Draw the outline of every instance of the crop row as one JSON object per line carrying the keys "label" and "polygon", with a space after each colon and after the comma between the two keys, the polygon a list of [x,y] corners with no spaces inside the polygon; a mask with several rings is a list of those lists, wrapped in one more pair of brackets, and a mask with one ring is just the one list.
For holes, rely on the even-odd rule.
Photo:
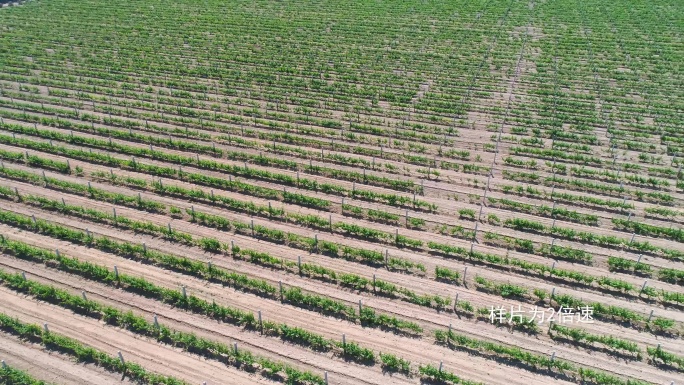
{"label": "crop row", "polygon": [[[352,320],[360,319],[370,326],[380,327],[400,332],[419,333],[423,331],[417,324],[381,314],[375,315],[372,319],[367,312],[364,316],[355,314],[354,308],[340,302],[324,297],[304,293],[297,287],[285,288],[281,285],[281,291],[278,295],[276,287],[262,280],[251,278],[246,275],[225,270],[212,265],[151,250],[144,245],[140,245],[118,242],[106,237],[96,237],[92,233],[73,230],[63,226],[33,219],[26,216],[5,211],[0,211],[0,222],[75,243],[97,248],[106,252],[160,266],[204,279],[229,285],[237,289],[253,293],[266,298],[277,299],[279,294],[280,299],[296,306]],[[320,274],[319,279],[336,281],[344,285],[349,285],[358,290],[371,291],[366,286],[372,285],[367,279],[351,274],[343,274],[312,264],[303,264],[299,270],[301,272],[310,272],[311,277]],[[286,263],[267,254],[248,250],[240,250],[238,246],[233,246],[232,254],[234,258],[246,259],[252,263],[274,267],[278,266],[285,271],[293,271],[296,266],[294,263]],[[207,251],[215,251],[212,247],[223,247],[218,241],[210,238],[202,238],[196,243]]]}
{"label": "crop row", "polygon": [[[43,345],[45,348],[52,349],[72,357],[78,362],[87,363],[92,363],[109,371],[128,376],[132,380],[144,384],[184,385],[186,383],[173,377],[163,376],[149,372],[139,365],[132,362],[122,362],[120,359],[106,353],[84,345],[75,340],[56,333],[43,330],[39,325],[24,323],[17,319],[12,318],[0,312],[0,330],[26,340]],[[23,375],[18,379],[27,379]]]}
{"label": "crop row", "polygon": [[23,371],[14,368],[3,361],[3,365],[0,368],[0,383],[8,384],[27,385],[48,385],[44,381],[38,380],[34,378],[29,374]]}
{"label": "crop row", "polygon": [[[599,194],[624,198],[626,196],[633,196],[638,199],[644,201],[651,201],[658,204],[672,205],[674,201],[674,197],[667,193],[651,191],[647,192],[639,190],[629,190],[621,186],[615,186],[578,179],[564,178],[557,176],[542,178],[538,173],[514,172],[504,170],[502,174],[504,179],[545,185],[554,187],[558,186],[573,190],[591,192]],[[620,207],[624,205],[606,204],[607,207]],[[584,201],[591,203],[592,199],[584,199]]]}
{"label": "crop row", "polygon": [[[182,267],[198,270],[200,274],[211,279],[222,281],[238,287],[246,288],[245,283],[250,281],[244,277],[240,278],[236,278],[229,275],[232,279],[226,279],[226,277],[222,277],[220,269],[209,267],[205,264],[196,262],[191,264],[188,260],[173,262],[172,257],[167,255],[163,255],[156,259],[168,262],[167,268],[179,269]],[[319,309],[330,309],[331,304],[326,303],[330,301],[318,300],[312,303],[310,297],[306,298],[298,290],[294,290],[293,297],[299,302],[311,305],[318,304]],[[154,257],[156,252],[150,251],[140,246],[129,246],[122,249],[124,255],[130,255],[134,253],[144,254],[148,262]],[[405,323],[398,323],[398,320],[379,316],[380,322],[384,323],[383,327],[394,329],[398,327],[408,327],[407,330],[414,328],[414,325]],[[95,244],[97,246],[100,244],[109,245],[104,250],[114,253],[116,248],[112,246],[117,244],[110,241],[106,242],[104,237],[100,240],[102,241]],[[250,255],[253,259],[257,255],[262,262],[265,257],[269,257],[266,254],[254,252],[250,252],[246,255]],[[334,272],[321,272],[329,277],[337,278]],[[271,264],[283,266],[282,260],[276,259]],[[24,217],[23,222],[30,225],[31,221],[28,217]],[[290,297],[291,290],[286,290],[285,295],[286,297]],[[305,266],[299,271],[307,271],[308,264],[304,264]],[[273,293],[276,289],[271,287],[271,289],[267,291]],[[378,286],[386,286],[379,281],[378,281]],[[346,275],[343,275],[341,279],[343,282]],[[250,290],[256,290],[256,287],[251,287]],[[43,221],[39,221],[38,224],[41,225]],[[80,233],[82,237],[87,234]],[[344,305],[341,309],[347,309]],[[241,250],[235,250],[239,253]],[[264,286],[262,282],[261,286]],[[290,267],[292,267],[292,262]],[[414,329],[413,331],[418,331]]]}
{"label": "crop row", "polygon": [[[263,320],[261,325],[253,313],[207,301],[190,294],[186,294],[181,291],[160,287],[142,278],[133,277],[108,268],[64,256],[58,253],[31,246],[22,242],[10,240],[3,237],[2,249],[18,258],[45,263],[51,261],[56,261],[56,268],[94,281],[99,282],[166,303],[174,307],[205,316],[227,323],[253,330],[258,330],[263,327],[269,327],[266,333],[302,346],[320,347],[329,350],[336,347],[342,347],[346,358],[363,363],[375,362],[374,353],[368,349],[359,347],[356,343],[347,342],[347,345],[353,347],[353,351],[347,351],[341,342],[325,339],[320,336],[301,329],[294,330],[301,337],[297,339],[290,339],[294,329],[284,325]],[[321,345],[320,341],[327,341]]]}
{"label": "crop row", "polygon": [[[222,217],[202,213],[193,209],[187,209],[193,221],[223,230],[229,230],[234,227],[236,232],[270,240],[277,243],[285,242],[289,246],[313,252],[317,251],[326,255],[349,260],[362,261],[374,265],[384,265],[390,268],[408,269],[416,267],[424,271],[424,267],[401,259],[391,258],[379,252],[362,249],[353,248],[322,240],[318,242],[317,237],[306,237],[291,233],[286,233],[279,230],[272,230],[262,226],[233,221],[229,221]],[[109,214],[93,209],[87,209],[44,198],[27,195],[17,196],[25,202],[40,206],[45,209],[54,210],[141,232],[161,236],[168,240],[193,245],[197,245],[209,251],[218,251],[222,248],[232,252],[235,247],[231,245],[223,247],[211,240],[194,240],[191,235],[172,229],[168,226],[159,226],[151,223],[134,221],[115,213]],[[450,300],[434,295],[418,295],[409,290],[377,279],[374,289],[383,294],[393,296],[400,293],[408,301],[424,306],[442,308]],[[370,290],[365,287],[370,281],[356,277],[351,280],[349,274],[340,274],[342,282],[354,282],[356,290]],[[4,198],[13,199],[17,193],[6,188],[1,191]],[[253,259],[263,264],[270,259],[265,257]],[[282,265],[282,263],[270,263],[269,266]]]}
{"label": "crop row", "polygon": [[518,218],[512,218],[505,221],[504,225],[520,231],[545,234],[551,234],[559,237],[584,243],[597,245],[602,247],[615,248],[624,247],[636,251],[645,253],[648,252],[663,257],[675,260],[679,260],[684,259],[684,252],[675,249],[671,249],[655,246],[646,241],[642,242],[637,242],[633,240],[628,240],[614,236],[609,236],[597,235],[593,233],[555,226],[547,226],[539,222]]}
{"label": "crop row", "polygon": [[596,335],[589,333],[582,329],[563,326],[553,322],[549,329],[549,334],[555,339],[563,338],[564,339],[570,339],[575,343],[594,348],[592,344],[597,343],[612,349],[611,353],[626,356],[632,359],[642,360],[642,352],[636,343],[623,340],[612,336],[600,335]]}
{"label": "crop row", "polygon": [[547,371],[555,375],[567,377],[569,371],[575,379],[587,384],[602,385],[606,384],[625,385],[645,385],[645,382],[628,379],[624,380],[606,373],[593,371],[580,367],[563,360],[531,353],[517,347],[511,347],[471,338],[467,336],[458,334],[450,330],[446,331],[438,330],[435,334],[438,343],[454,349],[465,349],[472,352],[500,357],[521,365],[531,371]]}
{"label": "crop row", "polygon": [[[64,98],[74,98],[92,102],[93,111],[109,114],[111,120],[115,119],[121,126],[139,126],[138,122],[116,118],[111,118],[112,114],[143,120],[153,120],[171,124],[209,128],[225,132],[237,132],[235,128],[219,123],[224,122],[268,129],[276,131],[295,132],[322,137],[331,137],[336,129],[342,128],[342,122],[326,119],[318,119],[309,115],[299,117],[296,109],[288,114],[283,114],[276,110],[260,109],[243,102],[239,98],[235,99],[224,98],[219,100],[223,105],[214,104],[210,109],[197,103],[197,99],[186,99],[197,104],[185,107],[178,105],[183,102],[163,96],[162,91],[152,97],[155,104],[130,102],[140,94],[128,91],[125,95],[114,95],[112,91],[106,88],[96,88],[72,82],[43,78],[39,79],[17,76],[10,79],[5,75],[4,80],[36,83],[50,87],[49,92],[51,96],[61,96],[57,99],[4,91],[7,96],[25,99],[41,104],[40,112],[63,116],[78,118],[79,112],[42,106],[44,101],[80,109],[84,104],[80,102],[65,101]],[[346,136],[350,140],[359,139],[364,143],[376,143],[378,138],[383,138],[377,143],[391,145],[395,143],[404,148],[419,151],[425,146],[416,143],[452,145],[459,132],[452,127],[429,126],[421,124],[405,124],[395,123],[393,129],[350,122]],[[34,106],[11,101],[6,103],[18,109],[30,108]],[[58,88],[73,88],[85,91],[74,95]],[[125,99],[98,96],[94,93],[102,93],[125,97]],[[96,115],[82,114],[83,119],[99,119]],[[116,108],[112,106],[126,104],[126,108]],[[303,130],[298,124],[308,125]],[[356,121],[360,122],[359,116],[354,116]],[[449,134],[449,138],[441,138],[445,134]],[[401,141],[409,141],[404,147]],[[95,101],[102,104],[95,107]],[[394,137],[394,142],[386,138]]]}
{"label": "crop row", "polygon": [[290,384],[325,384],[324,380],[319,376],[305,371],[301,371],[289,365],[262,357],[257,356],[244,349],[236,350],[225,344],[196,336],[190,333],[174,330],[157,322],[151,323],[141,317],[114,307],[101,304],[96,301],[85,299],[81,296],[71,294],[67,291],[26,279],[20,274],[11,274],[0,270],[0,281],[5,285],[16,291],[28,294],[42,301],[49,302],[89,317],[101,320],[110,325],[120,327],[142,336],[153,338],[163,343],[181,348],[185,351],[203,355],[208,358],[221,360],[227,364],[250,372],[259,370],[265,377],[275,378],[282,377],[284,382]]}
{"label": "crop row", "polygon": [[[510,257],[503,257],[493,254],[470,251],[461,247],[445,245],[429,241],[428,246],[432,251],[448,257],[483,263],[495,267],[508,270],[513,267],[528,274],[532,273],[541,277],[547,277],[557,281],[575,285],[579,283],[588,287],[595,281],[603,290],[615,291],[620,293],[631,292],[636,292],[636,288],[627,282],[605,276],[599,277],[576,271],[560,269],[537,263],[533,263]],[[659,292],[652,287],[645,287],[634,295],[645,294],[649,297],[660,297],[663,302],[682,303],[682,294],[662,291]]]}
{"label": "crop row", "polygon": [[[550,302],[554,302],[558,305],[568,308],[576,309],[589,307],[593,309],[594,316],[608,322],[620,322],[632,324],[634,326],[639,326],[643,323],[652,333],[661,333],[676,334],[680,333],[674,328],[675,320],[659,317],[651,321],[651,317],[645,317],[635,312],[628,309],[615,306],[607,306],[598,302],[588,303],[566,294],[562,295],[555,294],[555,290],[550,293],[545,290],[537,288],[531,290],[525,287],[509,284],[511,283],[500,283],[492,281],[478,275],[475,281],[478,288],[493,293],[497,294],[505,298],[512,297],[520,301],[532,303],[541,302],[548,298]],[[601,280],[612,280],[607,277],[602,277]]]}
{"label": "crop row", "polygon": [[617,229],[631,231],[636,234],[657,237],[662,237],[674,240],[681,243],[684,243],[684,230],[681,228],[668,228],[641,223],[633,221],[616,218],[612,218],[612,222]]}
{"label": "crop row", "polygon": [[488,197],[489,203],[496,207],[508,209],[545,217],[550,217],[588,225],[597,226],[598,224],[598,216],[591,214],[582,214],[575,211],[571,211],[563,208],[558,208],[546,206],[545,205],[537,206],[518,202],[507,199],[499,199]]}
{"label": "crop row", "polygon": [[[231,209],[266,216],[270,219],[278,218],[296,223],[305,226],[328,230],[337,230],[346,235],[379,241],[402,247],[421,247],[423,242],[396,234],[391,234],[356,225],[343,222],[331,223],[316,215],[304,215],[286,212],[282,209],[275,209],[270,206],[258,206],[251,202],[246,202],[226,197],[206,193],[201,190],[189,190],[176,186],[165,185],[159,181],[152,184],[156,193],[175,196],[191,197],[200,201],[219,202]],[[137,196],[114,193],[84,185],[39,175],[24,171],[0,167],[0,175],[38,185],[44,185],[63,191],[81,194],[88,194],[90,198],[110,203],[132,207],[151,212],[162,212],[165,208],[164,204]],[[95,174],[96,177],[119,184],[123,183],[140,188],[148,186],[146,181],[132,178],[122,178],[123,182],[112,173],[108,174],[100,172]],[[393,258],[389,260],[385,257],[385,264],[394,269],[400,269],[425,271],[424,266],[401,259]],[[304,204],[310,200],[319,200],[315,198],[284,192],[285,201]],[[287,237],[276,234],[263,227],[259,226],[255,229],[259,236],[266,236],[280,242],[284,241]],[[234,222],[232,226],[239,230],[248,225],[240,222]],[[347,248],[346,255],[357,254],[361,256],[368,253],[358,253],[351,248]],[[380,254],[373,262],[382,264],[383,258]],[[227,221],[221,228],[226,230],[231,228]],[[194,221],[196,217],[194,209],[190,212]],[[172,212],[172,216],[178,216],[179,212]],[[200,214],[200,218],[205,219],[209,218]]]}
{"label": "crop row", "polygon": [[653,363],[657,365],[661,364],[666,366],[673,367],[676,365],[676,369],[680,372],[684,372],[684,357],[675,355],[664,350],[659,346],[655,348],[651,347],[647,348],[647,353]]}
{"label": "crop row", "polygon": [[[366,190],[348,189],[335,184],[319,183],[315,180],[291,176],[257,169],[252,167],[231,165],[210,160],[201,160],[197,157],[192,157],[170,154],[152,149],[139,148],[100,139],[83,137],[72,134],[67,135],[53,130],[43,130],[12,124],[2,124],[1,127],[7,131],[31,135],[53,140],[58,140],[75,145],[102,149],[127,155],[143,157],[182,165],[193,165],[201,169],[225,172],[235,176],[240,176],[250,179],[259,179],[280,184],[293,186],[304,189],[342,196],[351,196],[358,199],[381,202],[400,207],[412,207],[423,210],[436,211],[437,207],[427,202],[416,199],[394,194],[378,193]],[[28,140],[10,139],[5,136],[1,142],[37,149],[48,152],[72,156],[77,155],[78,151],[46,145],[39,145]],[[196,183],[204,179],[198,174],[183,173],[182,169],[173,169],[169,168],[164,170],[164,175],[159,176],[172,177],[176,175],[187,178]],[[62,120],[53,121],[45,118],[36,118],[41,124],[55,126],[66,129],[73,129],[77,128],[74,123]],[[108,164],[126,164],[126,161],[112,158],[107,156]],[[91,130],[91,126],[83,125],[80,130],[87,131]]]}
{"label": "crop row", "polygon": [[[346,234],[369,237],[368,232],[385,239],[392,239],[391,243],[400,246],[422,246],[421,242],[397,234],[393,235],[341,222],[333,224],[317,216],[288,213],[281,209],[275,209],[270,206],[258,206],[253,203],[206,193],[200,190],[189,190],[174,186],[164,185],[160,182],[153,182],[154,191],[176,196],[202,198],[207,201],[224,203],[229,208],[267,216],[271,219],[279,217],[310,227],[329,229],[342,229]],[[44,184],[62,191],[82,194],[87,193],[91,198],[111,203],[124,205],[154,212],[161,212],[166,207],[158,202],[141,198],[139,193],[137,197],[114,193],[80,184],[42,176],[28,172],[1,167],[0,175],[39,185]],[[372,264],[385,264],[388,268],[395,269],[426,271],[424,266],[393,257],[389,258],[377,252],[366,251],[345,246],[322,242],[322,248],[331,252],[340,248],[347,259],[358,257]],[[226,230],[231,228],[230,221],[197,212],[193,209],[188,212],[195,220],[199,220],[206,224]],[[268,238],[280,243],[288,239],[292,239],[296,235],[272,231],[262,226],[256,226],[250,234]],[[124,183],[139,188],[148,185],[145,181],[132,178],[119,178],[113,174],[99,173],[95,175],[118,184]],[[239,231],[253,226],[242,222],[232,221],[232,227]],[[304,245],[309,252],[313,246],[311,238],[306,238],[300,248]]]}
{"label": "crop row", "polygon": [[[560,280],[570,282],[571,279],[581,283],[586,276],[582,273],[557,269],[544,265],[532,263],[509,257],[502,258],[496,255],[473,252],[469,252],[465,249],[431,242],[430,246],[435,252],[448,257],[455,257],[474,262],[479,262],[508,271],[513,267],[527,273],[533,273],[541,277],[546,277],[545,272],[551,273],[547,278],[551,278],[556,281]],[[675,321],[670,319],[658,317],[651,321],[650,317],[646,317],[627,309],[616,306],[607,306],[597,302],[589,304],[568,295],[554,295],[553,299],[560,305],[570,307],[593,306],[594,314],[607,322],[626,324],[638,327],[643,324],[647,326],[652,333],[679,333],[673,329]],[[543,290],[535,289],[533,293],[541,299],[550,297],[549,293]]]}
{"label": "crop row", "polygon": [[[202,247],[206,246],[200,242],[193,241],[191,235],[176,231],[170,231],[167,227],[132,221],[124,217],[100,212],[92,209],[84,210],[79,207],[73,207],[56,201],[52,201],[42,198],[33,198],[29,196],[23,196],[24,200],[29,202],[34,201],[42,207],[78,215],[104,220],[118,226],[123,226],[140,231],[161,235],[170,240],[191,244],[197,244]],[[465,249],[430,243],[429,247],[435,250],[451,252],[457,251],[473,260],[479,260],[501,264],[518,266],[524,269],[541,269],[542,274],[547,271],[555,278],[561,278],[565,277],[588,284],[594,281],[605,287],[625,290],[621,281],[610,279],[606,277],[596,278],[581,273],[559,269],[551,269],[545,265],[532,264],[515,259],[498,257],[494,255],[475,252],[468,253]],[[295,234],[269,230],[259,226],[254,227],[247,224],[232,222],[236,226],[236,230],[254,236],[258,230],[260,236],[279,243],[287,240],[288,245],[298,248],[303,248],[310,251],[318,251],[328,255],[339,255],[340,250],[333,242],[319,241],[315,238],[302,237]],[[389,296],[400,294],[402,299],[423,306],[445,308],[450,301],[439,296],[429,295],[419,296],[408,290],[383,281],[377,280],[373,286],[373,292]],[[224,218],[189,210],[194,219],[205,225],[222,229],[230,229],[232,223]],[[283,267],[283,262],[264,253],[250,252],[249,260],[256,263],[265,264],[270,267]],[[353,249],[342,247],[342,256],[346,259],[355,259]],[[363,289],[357,284],[361,282],[368,282],[355,278],[350,280],[348,276],[342,275],[346,279],[340,282],[353,282],[356,289]],[[666,293],[661,293],[675,296],[662,299],[676,302],[681,298],[675,293]],[[383,256],[380,252],[374,262],[381,263]],[[367,258],[367,252],[362,251],[357,255],[363,258]],[[329,274],[322,274],[318,279],[329,279]],[[658,295],[654,292],[650,293],[655,289],[649,287],[648,295]],[[236,247],[231,245],[229,249],[233,252]],[[10,190],[8,194],[14,194]]]}
{"label": "crop row", "polygon": [[[318,351],[329,351],[336,348],[347,359],[366,364],[373,364],[376,360],[374,352],[349,341],[334,341],[299,328],[264,320],[259,321],[253,314],[211,303],[177,291],[160,288],[140,278],[130,277],[122,273],[111,271],[104,267],[83,262],[15,241],[9,240],[3,237],[2,246],[5,251],[21,258],[45,262],[51,260],[57,261],[59,269],[93,280],[125,289],[150,298],[157,298],[161,301],[192,312],[214,318],[252,330],[257,330],[266,335],[277,336],[284,340]],[[302,372],[288,365],[272,361],[243,350],[237,351],[226,345],[167,328],[157,323],[153,324],[138,316],[118,310],[50,286],[28,280],[21,274],[10,274],[0,270],[0,281],[14,290],[25,292],[38,298],[72,310],[78,313],[104,320],[109,324],[122,327],[139,334],[201,354],[213,359],[219,359],[244,370],[254,371],[257,363],[265,376],[272,376],[282,371],[287,374],[286,384],[314,384],[323,383],[321,378],[308,372]],[[411,375],[411,363],[388,353],[380,353],[380,362],[384,369]],[[377,317],[373,311],[367,308],[362,313],[362,321],[381,326],[402,323],[395,318],[382,315]]]}
{"label": "crop row", "polygon": [[521,252],[536,254],[555,259],[565,260],[573,262],[591,265],[594,257],[589,253],[582,250],[569,247],[543,244],[536,248],[534,242],[530,240],[513,237],[487,231],[484,235],[484,241],[487,243],[514,249]]}
{"label": "crop row", "polygon": [[[263,237],[279,243],[289,240],[294,240],[291,245],[311,251],[318,248],[317,240],[278,231],[274,232],[262,226],[255,226],[240,222],[230,222],[225,219],[197,212],[193,209],[188,211],[191,215],[194,222],[198,220],[204,224],[224,230],[228,230],[232,227],[249,235]],[[25,172],[1,168],[3,175],[29,180],[34,183],[45,182],[54,183],[69,190],[79,192],[86,190],[85,186],[73,183],[65,182],[52,178],[41,178],[37,175]],[[539,252],[543,255],[549,255],[553,257],[578,261],[590,261],[590,257],[581,251],[553,245],[551,246],[542,246]],[[423,267],[399,259],[383,257],[379,252],[376,257],[367,261],[374,264],[380,264],[384,261],[385,265],[391,268],[402,268],[409,269],[416,267],[424,271]],[[141,207],[158,209],[163,206],[153,201],[130,197],[119,194],[114,194],[114,199],[101,199],[115,203],[131,202],[134,207],[146,203]],[[367,238],[371,236],[361,231],[374,231],[375,237],[380,236],[384,238],[390,235],[355,225],[349,225],[337,222],[334,228],[341,228],[347,232],[352,231],[357,235]],[[634,288],[626,287],[616,280],[607,278],[595,279],[582,274],[581,281],[588,284],[595,280],[603,286],[624,290],[634,290]],[[353,254],[365,259],[374,254],[349,248],[341,245],[344,258],[353,259]],[[89,187],[88,190],[95,199],[106,197],[109,193]],[[321,249],[328,253],[339,250],[338,246],[321,241]],[[681,298],[675,293],[662,293],[676,302]],[[270,213],[276,211],[271,208],[264,207],[255,211]],[[650,296],[657,296],[653,288],[647,287],[646,294]],[[489,241],[497,234],[487,233],[484,237]],[[169,189],[158,183],[154,183],[158,190]],[[515,245],[518,250],[523,246],[518,242],[523,240],[516,240]],[[403,237],[401,244],[406,245],[410,239]],[[557,276],[563,276],[563,270],[555,271]],[[523,250],[531,253],[530,246],[525,246]],[[176,188],[171,191],[179,192],[184,189]],[[250,207],[253,212],[256,207],[252,203]],[[577,280],[575,276],[581,273],[574,273],[571,277]],[[297,217],[293,219],[297,222],[302,218]],[[325,222],[325,228],[331,224]],[[231,203],[235,204],[234,200],[230,199]],[[325,221],[320,218],[317,222]],[[200,191],[204,195],[208,195]]]}
{"label": "crop row", "polygon": [[[224,155],[228,159],[246,161],[250,161],[256,164],[296,170],[300,168],[297,163],[276,158],[271,158],[261,155],[251,155],[247,153],[238,151],[226,152],[216,149],[215,145],[207,146],[181,140],[164,139],[153,136],[147,136],[131,132],[132,128],[159,131],[186,137],[191,134],[186,125],[185,131],[179,130],[172,132],[167,129],[151,125],[146,121],[144,127],[138,121],[124,121],[110,117],[101,119],[97,116],[76,111],[47,108],[41,104],[40,112],[71,118],[80,118],[85,121],[101,123],[128,128],[128,132],[98,127],[90,126],[91,130],[100,135],[147,144],[207,154],[220,157]],[[305,170],[316,174],[338,179],[354,181],[383,186],[402,191],[413,191],[417,188],[412,181],[402,181],[366,174],[365,169],[363,173],[342,171],[321,166],[314,167],[309,165]],[[242,147],[248,147],[249,142],[229,135],[213,141],[232,143],[236,141]],[[78,128],[82,130],[86,126],[59,120],[44,119],[38,120],[44,123],[52,122],[58,126],[68,124],[70,128]],[[9,105],[24,110],[36,110],[33,105],[26,104],[12,103]],[[193,131],[195,136],[211,140],[211,136]],[[7,111],[3,111],[4,116],[11,117],[20,117]],[[323,159],[332,158],[339,160],[339,156],[335,157],[329,154],[327,158],[323,155]],[[265,150],[269,151],[277,149],[265,145]],[[318,153],[311,153],[309,157],[317,157]],[[10,104],[5,101],[0,101],[0,104]],[[255,149],[263,149],[259,146],[254,145]],[[36,118],[28,119],[37,123]],[[288,153],[293,152],[293,149],[289,149]],[[244,136],[244,128],[242,132]]]}
{"label": "crop row", "polygon": [[515,186],[509,185],[501,185],[501,189],[506,193],[513,193],[532,197],[556,200],[560,202],[567,202],[575,205],[586,206],[595,209],[623,212],[625,210],[634,209],[634,203],[604,199],[593,196],[579,195],[575,195],[567,193],[552,191],[548,192],[529,186],[525,186],[519,185]]}

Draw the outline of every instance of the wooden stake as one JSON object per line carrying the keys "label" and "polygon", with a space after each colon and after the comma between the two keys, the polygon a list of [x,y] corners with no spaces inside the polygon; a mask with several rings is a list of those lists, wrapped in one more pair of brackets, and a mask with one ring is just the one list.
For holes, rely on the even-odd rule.
{"label": "wooden stake", "polygon": [[261,334],[263,334],[263,328],[262,315],[261,310],[258,310],[258,319],[260,331]]}
{"label": "wooden stake", "polygon": [[282,303],[283,301],[283,292],[282,281],[280,281],[278,282],[279,286],[280,300]]}

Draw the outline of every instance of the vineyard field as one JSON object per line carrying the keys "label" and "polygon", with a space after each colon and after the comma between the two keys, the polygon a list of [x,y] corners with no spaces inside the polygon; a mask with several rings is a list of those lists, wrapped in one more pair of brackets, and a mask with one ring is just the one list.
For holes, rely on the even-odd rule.
{"label": "vineyard field", "polygon": [[679,384],[684,376],[684,166],[684,3],[673,0],[555,0],[350,1],[28,0],[0,6],[0,384],[165,384],[406,385]]}

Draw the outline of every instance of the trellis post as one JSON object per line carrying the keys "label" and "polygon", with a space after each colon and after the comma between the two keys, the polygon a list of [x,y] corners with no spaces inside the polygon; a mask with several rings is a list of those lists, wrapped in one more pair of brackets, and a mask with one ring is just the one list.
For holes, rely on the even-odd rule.
{"label": "trellis post", "polygon": [[258,319],[260,331],[261,334],[263,334],[263,329],[262,314],[261,310],[258,310]]}
{"label": "trellis post", "polygon": [[282,281],[279,280],[278,282],[279,286],[279,291],[281,304],[283,301],[283,292]]}

